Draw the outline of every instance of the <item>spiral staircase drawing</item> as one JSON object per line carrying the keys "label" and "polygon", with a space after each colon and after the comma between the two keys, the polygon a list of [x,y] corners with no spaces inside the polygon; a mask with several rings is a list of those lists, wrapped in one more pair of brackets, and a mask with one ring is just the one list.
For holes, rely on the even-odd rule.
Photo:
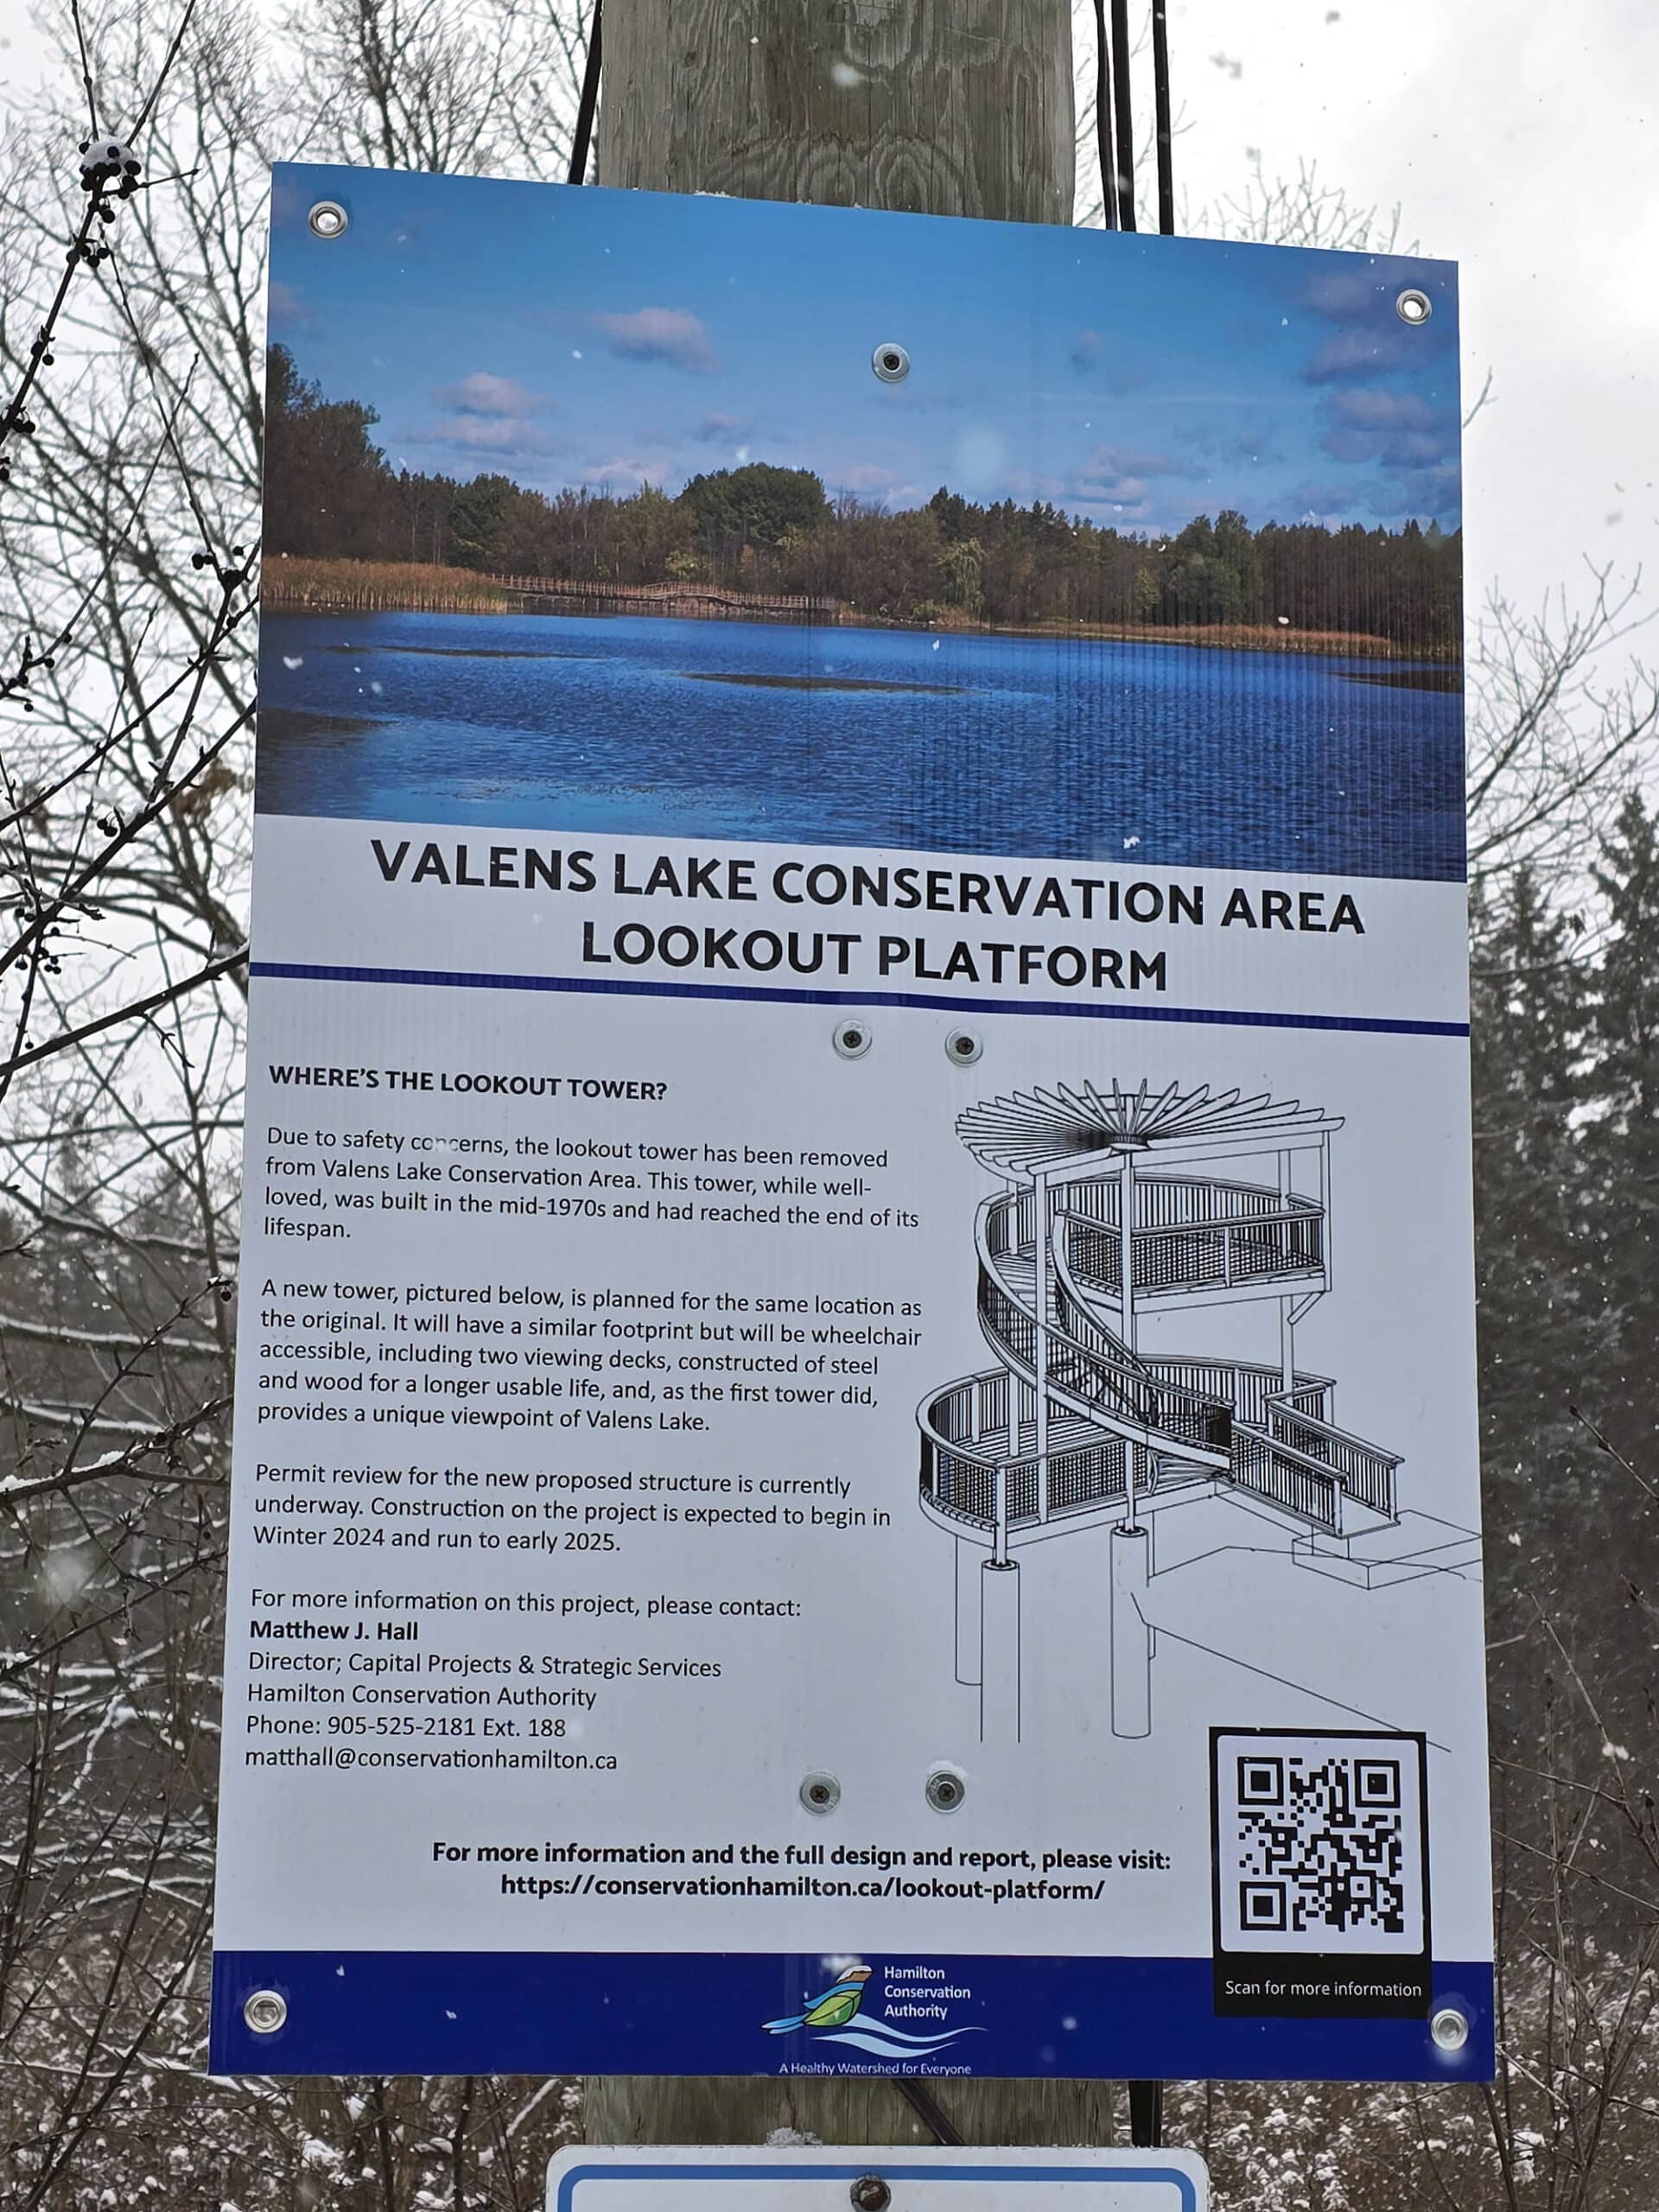
{"label": "spiral staircase drawing", "polygon": [[[1331,1287],[1330,1147],[1341,1119],[1266,1095],[1112,1086],[1039,1089],[979,1103],[958,1116],[957,1135],[1003,1186],[980,1204],[975,1221],[978,1323],[994,1363],[932,1392],[918,1409],[921,1508],[957,1541],[957,1678],[981,1685],[984,1734],[1019,1736],[1019,1549],[1084,1527],[1111,1526],[1113,1726],[1120,1735],[1149,1732],[1151,1636],[1141,1602],[1151,1572],[1150,1523],[1161,1511],[1222,1496],[1274,1523],[1307,1564],[1341,1559],[1355,1538],[1397,1522],[1397,1454],[1344,1429],[1333,1418],[1334,1382],[1297,1364],[1296,1327]],[[1143,1347],[1144,1325],[1168,1313],[1239,1306],[1268,1309],[1250,1327],[1276,1319],[1276,1359],[1253,1360],[1185,1353]]]}

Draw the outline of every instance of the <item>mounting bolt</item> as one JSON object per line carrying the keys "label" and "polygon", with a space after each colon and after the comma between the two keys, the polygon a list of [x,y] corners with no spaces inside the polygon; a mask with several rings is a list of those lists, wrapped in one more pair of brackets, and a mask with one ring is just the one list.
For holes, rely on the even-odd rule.
{"label": "mounting bolt", "polygon": [[1470,2024],[1465,2015],[1456,2007],[1448,2005],[1438,2009],[1433,2015],[1429,2023],[1431,2037],[1438,2049],[1449,2054],[1460,2050],[1467,2042],[1470,2035]]}
{"label": "mounting bolt", "polygon": [[928,1802],[937,1812],[951,1813],[959,1808],[965,1796],[965,1783],[962,1776],[952,1768],[937,1768],[927,1777],[925,1793]]}
{"label": "mounting bolt", "polygon": [[982,1057],[983,1047],[982,1039],[975,1032],[963,1028],[951,1031],[946,1037],[944,1048],[948,1058],[955,1065],[965,1066],[973,1065]]}
{"label": "mounting bolt", "polygon": [[286,1999],[280,1993],[273,1990],[259,1990],[253,1993],[245,1999],[243,2010],[245,2021],[248,2028],[257,2035],[265,2036],[275,2034],[285,2024],[289,2010]]}
{"label": "mounting bolt", "polygon": [[907,349],[893,341],[883,341],[873,350],[872,367],[878,378],[885,383],[897,384],[905,380],[910,372],[911,362]]}
{"label": "mounting bolt", "polygon": [[833,1811],[840,1801],[841,1787],[836,1777],[825,1770],[812,1770],[803,1778],[798,1792],[800,1802],[806,1810],[816,1815],[826,1815]]}
{"label": "mounting bolt", "polygon": [[842,1058],[851,1059],[861,1058],[868,1052],[873,1040],[869,1025],[858,1018],[849,1018],[838,1022],[833,1033],[833,1042],[836,1052]]}
{"label": "mounting bolt", "polygon": [[861,2212],[885,2212],[892,2201],[891,2189],[882,2177],[876,2175],[868,2175],[858,2179],[852,2185],[849,2194],[851,2204]]}

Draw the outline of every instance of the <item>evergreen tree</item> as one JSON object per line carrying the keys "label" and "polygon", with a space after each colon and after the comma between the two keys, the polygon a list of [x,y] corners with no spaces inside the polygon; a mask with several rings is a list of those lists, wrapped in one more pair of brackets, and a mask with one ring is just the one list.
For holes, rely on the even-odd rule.
{"label": "evergreen tree", "polygon": [[1243,514],[1229,508],[1218,513],[1215,526],[1215,557],[1231,574],[1233,598],[1238,620],[1250,623],[1260,619],[1258,608],[1259,582],[1255,539]]}
{"label": "evergreen tree", "polygon": [[1643,1470],[1659,1477],[1659,1376],[1656,1375],[1656,1325],[1659,1323],[1659,826],[1637,792],[1626,798],[1592,874],[1606,906],[1608,940],[1598,969],[1593,1002],[1593,1106],[1586,1136],[1601,1231],[1601,1277],[1618,1351],[1608,1371],[1599,1377],[1599,1398],[1612,1441]]}
{"label": "evergreen tree", "polygon": [[948,543],[968,537],[972,533],[973,516],[965,499],[942,486],[927,504],[936,518],[940,537]]}
{"label": "evergreen tree", "polygon": [[302,378],[289,349],[279,343],[268,349],[264,542],[269,552],[373,557],[384,551],[397,482],[368,434],[378,418],[372,409],[355,401],[325,401],[316,383]]}
{"label": "evergreen tree", "polygon": [[1590,1015],[1588,977],[1577,957],[1574,923],[1553,912],[1535,879],[1523,872],[1497,912],[1478,917],[1472,984],[1472,1066],[1480,1382],[1488,1523],[1496,1536],[1542,1537],[1580,1504],[1578,1472],[1590,1453],[1586,1437],[1570,1410],[1605,1364],[1611,1338],[1599,1283],[1599,1251],[1580,1122],[1585,1102]]}
{"label": "evergreen tree", "polygon": [[[1592,977],[1580,955],[1580,918],[1554,913],[1535,881],[1522,874],[1497,911],[1477,915],[1471,1000],[1478,1332],[1493,1749],[1531,1769],[1560,1753],[1540,1742],[1555,1645],[1540,1630],[1537,1608],[1587,1669],[1618,1659],[1627,1614],[1604,1531],[1626,1519],[1628,1502],[1610,1493],[1624,1478],[1573,1411],[1602,1407],[1617,1344],[1602,1281],[1602,1246],[1584,1119],[1591,1090]],[[1529,1792],[1507,1803],[1503,1823],[1520,1847],[1510,1881],[1523,1889],[1548,1866],[1551,1838]]]}
{"label": "evergreen tree", "polygon": [[456,491],[449,512],[450,557],[456,565],[481,571],[499,570],[504,565],[505,540],[512,509],[520,496],[509,477],[499,474],[480,475]]}

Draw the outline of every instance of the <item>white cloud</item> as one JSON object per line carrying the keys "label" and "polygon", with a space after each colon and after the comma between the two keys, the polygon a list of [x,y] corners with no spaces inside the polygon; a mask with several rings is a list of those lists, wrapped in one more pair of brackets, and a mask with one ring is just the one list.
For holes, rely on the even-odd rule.
{"label": "white cloud", "polygon": [[416,442],[425,445],[437,444],[500,459],[542,454],[551,449],[551,441],[537,424],[513,418],[461,414],[446,419],[416,438]]}
{"label": "white cloud", "polygon": [[718,365],[704,323],[687,310],[655,307],[620,314],[596,314],[592,320],[607,339],[613,353],[623,358],[662,362],[690,372],[708,372]]}
{"label": "white cloud", "polygon": [[637,491],[645,481],[661,483],[663,473],[661,464],[639,456],[622,455],[598,463],[584,464],[572,480],[618,493]]}
{"label": "white cloud", "polygon": [[429,425],[412,435],[410,442],[499,463],[534,459],[552,450],[553,442],[534,417],[552,410],[551,400],[530,390],[515,378],[478,370],[453,383],[433,387],[432,399],[446,411]]}
{"label": "white cloud", "polygon": [[475,371],[455,384],[435,387],[432,397],[440,406],[460,412],[483,416],[500,418],[519,417],[550,409],[552,402],[531,391],[514,378]]}
{"label": "white cloud", "polygon": [[1189,462],[1157,451],[1102,443],[1078,463],[1065,489],[1065,499],[1088,506],[1107,505],[1123,512],[1121,519],[1145,519],[1150,494],[1148,480],[1160,477],[1188,478],[1198,473]]}
{"label": "white cloud", "polygon": [[1420,392],[1362,388],[1342,391],[1331,396],[1325,410],[1334,422],[1346,428],[1366,430],[1427,431],[1443,426],[1448,410],[1438,409]]}

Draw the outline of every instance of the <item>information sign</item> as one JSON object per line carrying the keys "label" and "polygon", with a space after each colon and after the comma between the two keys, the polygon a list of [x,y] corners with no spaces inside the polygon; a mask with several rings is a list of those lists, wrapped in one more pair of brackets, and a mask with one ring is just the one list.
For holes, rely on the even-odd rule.
{"label": "information sign", "polygon": [[1465,950],[1456,293],[1446,264],[730,201],[291,167],[276,173],[246,1172],[213,2052],[222,2071],[845,2073],[1416,2078],[1483,2075],[1492,2057]]}
{"label": "information sign", "polygon": [[757,2148],[567,2149],[553,2158],[549,2175],[548,2212],[660,2212],[664,2183],[673,2183],[673,2201],[689,2212],[722,2212],[751,2200],[759,2212],[845,2212],[849,2203],[865,2212],[1207,2212],[1209,2195],[1205,2165],[1192,2152],[1163,2150],[944,2149],[934,2147],[848,2149],[766,2146]]}

